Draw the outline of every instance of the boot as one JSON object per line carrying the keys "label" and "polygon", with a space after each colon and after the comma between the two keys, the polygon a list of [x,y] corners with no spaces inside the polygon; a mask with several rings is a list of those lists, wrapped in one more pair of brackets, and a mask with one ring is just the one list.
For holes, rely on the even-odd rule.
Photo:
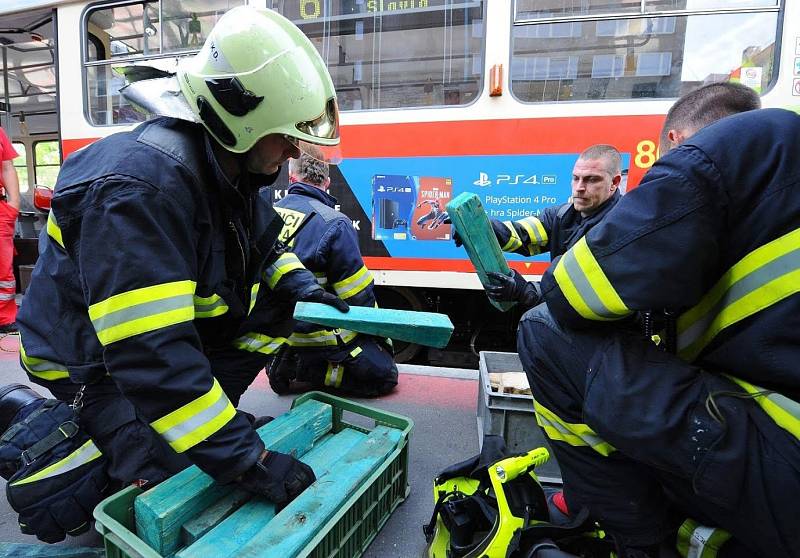
{"label": "boot", "polygon": [[0,433],[4,432],[15,423],[23,419],[31,413],[47,399],[40,395],[28,386],[21,384],[12,384],[0,387]]}

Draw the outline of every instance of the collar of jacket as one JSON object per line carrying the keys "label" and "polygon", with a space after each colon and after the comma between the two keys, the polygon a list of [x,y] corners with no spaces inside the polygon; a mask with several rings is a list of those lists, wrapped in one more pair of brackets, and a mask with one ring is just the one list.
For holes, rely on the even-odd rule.
{"label": "collar of jacket", "polygon": [[582,222],[597,219],[595,218],[601,217],[619,201],[621,197],[620,191],[616,189],[612,196],[600,205],[595,212],[585,217],[571,205],[570,206],[568,213],[573,213],[578,220],[578,222]]}
{"label": "collar of jacket", "polygon": [[287,193],[290,194],[296,194],[308,196],[318,200],[331,208],[335,208],[338,202],[336,198],[324,191],[312,185],[300,182],[295,182],[289,186]]}

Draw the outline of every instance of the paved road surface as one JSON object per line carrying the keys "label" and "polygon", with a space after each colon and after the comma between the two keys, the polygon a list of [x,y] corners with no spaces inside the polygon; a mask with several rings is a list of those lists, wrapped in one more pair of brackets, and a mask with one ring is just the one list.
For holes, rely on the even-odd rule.
{"label": "paved road surface", "polygon": [[[383,398],[366,401],[370,405],[412,418],[415,424],[410,447],[410,496],[395,512],[364,556],[368,558],[404,558],[422,556],[425,548],[421,526],[428,521],[432,508],[432,480],[439,471],[449,465],[474,455],[478,450],[476,419],[477,372],[419,367],[401,367],[400,384],[393,394]],[[240,407],[256,415],[278,415],[289,410],[292,396],[277,396],[270,389],[263,373],[244,395]],[[0,337],[0,385],[17,382],[28,383],[18,364],[18,341],[16,336]],[[19,532],[16,515],[4,498],[0,496],[0,542],[37,543],[35,537],[23,535]],[[76,538],[71,538],[59,544],[73,546],[102,546],[102,540],[95,530]],[[0,488],[4,489],[5,482],[0,478]]]}

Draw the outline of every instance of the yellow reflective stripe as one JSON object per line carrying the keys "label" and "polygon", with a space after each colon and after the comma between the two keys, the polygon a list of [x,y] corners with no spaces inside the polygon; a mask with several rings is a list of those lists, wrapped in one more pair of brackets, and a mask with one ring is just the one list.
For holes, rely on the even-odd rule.
{"label": "yellow reflective stripe", "polygon": [[225,302],[219,295],[213,294],[208,297],[193,296],[195,318],[206,318],[215,317],[226,313],[229,309],[228,305]]}
{"label": "yellow reflective stripe", "polygon": [[253,307],[255,306],[260,288],[260,282],[254,284],[251,288],[250,298],[250,302],[248,310],[248,316],[252,311]]}
{"label": "yellow reflective stripe", "polygon": [[279,257],[265,272],[265,279],[270,289],[274,289],[277,284],[285,274],[297,269],[304,269],[303,265],[294,253],[286,252]]}
{"label": "yellow reflective stripe", "polygon": [[588,446],[603,456],[607,456],[616,451],[614,447],[603,440],[586,424],[572,423],[565,422],[553,412],[534,400],[534,406],[537,422],[543,429],[550,439],[564,442],[575,447]]}
{"label": "yellow reflective stripe", "polygon": [[43,359],[28,356],[20,339],[19,349],[20,353],[20,359],[24,367],[29,374],[47,381],[51,381],[69,378],[69,373],[66,367],[60,364]]}
{"label": "yellow reflective stripe", "polygon": [[22,485],[53,477],[71,471],[96,459],[102,455],[100,451],[91,440],[89,440],[66,457],[42,469],[30,476],[14,481],[11,486]]}
{"label": "yellow reflective stripe", "polygon": [[677,542],[676,547],[680,555],[685,558],[716,558],[720,549],[731,537],[730,533],[720,528],[707,527],[699,524],[691,519],[687,519],[680,527],[677,536]]}
{"label": "yellow reflective stripe", "polygon": [[537,255],[540,251],[540,247],[543,247],[547,245],[547,235],[543,225],[539,219],[535,217],[527,217],[516,222],[525,229],[529,238],[528,251],[530,255]]}
{"label": "yellow reflective stripe", "polygon": [[62,236],[62,232],[57,222],[52,210],[49,213],[46,227],[47,233],[53,240],[63,248],[64,248],[64,245]]}
{"label": "yellow reflective stripe", "polygon": [[800,228],[754,250],[730,268],[696,306],[681,315],[678,321],[678,351],[681,357],[689,361],[694,360],[707,345],[724,329],[800,291]]}
{"label": "yellow reflective stripe", "polygon": [[349,277],[332,285],[338,296],[343,299],[349,298],[359,293],[369,286],[373,281],[372,276],[366,266],[362,266],[356,273]]}
{"label": "yellow reflective stripe", "polygon": [[250,352],[259,352],[265,354],[272,354],[278,350],[288,340],[284,337],[273,337],[255,332],[249,332],[233,341],[236,348]]}
{"label": "yellow reflective stripe", "polygon": [[763,389],[746,381],[726,374],[727,377],[736,383],[748,393],[754,396],[754,399],[764,411],[776,424],[796,437],[800,440],[800,403],[779,393]]}
{"label": "yellow reflective stripe", "polygon": [[235,410],[215,378],[211,389],[205,394],[151,423],[151,427],[165,438],[175,452],[181,453],[205,440],[226,425],[235,416]]}
{"label": "yellow reflective stripe", "polygon": [[354,358],[363,352],[363,349],[360,347],[356,347],[350,352],[350,356]]}
{"label": "yellow reflective stripe", "polygon": [[590,320],[604,321],[620,319],[632,314],[621,299],[592,254],[584,236],[569,250],[561,258],[555,268],[554,277],[569,304],[583,317]]}
{"label": "yellow reflective stripe", "polygon": [[518,234],[513,225],[510,221],[503,221],[503,225],[505,225],[510,232],[511,235],[508,241],[503,245],[501,249],[505,252],[512,252],[516,250],[522,246],[522,242],[518,235]]}
{"label": "yellow reflective stripe", "polygon": [[325,385],[329,387],[340,387],[342,382],[344,371],[344,366],[340,364],[336,364],[328,362],[325,380]]}
{"label": "yellow reflective stripe", "polygon": [[290,346],[297,347],[308,347],[337,346],[340,339],[342,343],[347,343],[356,338],[358,334],[350,330],[342,329],[334,330],[319,330],[308,333],[301,333],[295,332],[289,337],[288,342]]}
{"label": "yellow reflective stripe", "polygon": [[118,294],[89,307],[89,315],[101,344],[106,345],[130,337],[194,319],[194,297],[195,281],[183,280],[146,287]]}

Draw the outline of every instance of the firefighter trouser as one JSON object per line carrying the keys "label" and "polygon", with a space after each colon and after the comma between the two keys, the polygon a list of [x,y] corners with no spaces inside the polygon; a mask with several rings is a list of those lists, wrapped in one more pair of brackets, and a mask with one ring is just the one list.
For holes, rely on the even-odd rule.
{"label": "firefighter trouser", "polygon": [[800,441],[777,424],[731,380],[687,364],[640,336],[603,323],[593,330],[564,330],[555,323],[544,304],[526,312],[518,328],[518,352],[534,393],[537,421],[551,441],[564,478],[566,500],[571,510],[587,506],[595,519],[631,546],[645,546],[668,540],[687,516],[707,526],[722,527],[734,536],[733,545],[745,545],[753,556],[800,556],[800,542],[796,506],[800,498]]}
{"label": "firefighter trouser", "polygon": [[282,349],[290,352],[283,357],[290,363],[295,360],[298,367],[296,379],[309,382],[316,387],[338,390],[350,394],[364,396],[376,396],[388,393],[398,384],[398,372],[393,356],[379,339],[361,334],[355,340],[340,347],[304,348],[299,350],[289,347]]}
{"label": "firefighter trouser", "polygon": [[6,325],[15,322],[17,310],[15,299],[16,285],[13,268],[15,224],[19,211],[7,203],[0,201],[0,325]]}

